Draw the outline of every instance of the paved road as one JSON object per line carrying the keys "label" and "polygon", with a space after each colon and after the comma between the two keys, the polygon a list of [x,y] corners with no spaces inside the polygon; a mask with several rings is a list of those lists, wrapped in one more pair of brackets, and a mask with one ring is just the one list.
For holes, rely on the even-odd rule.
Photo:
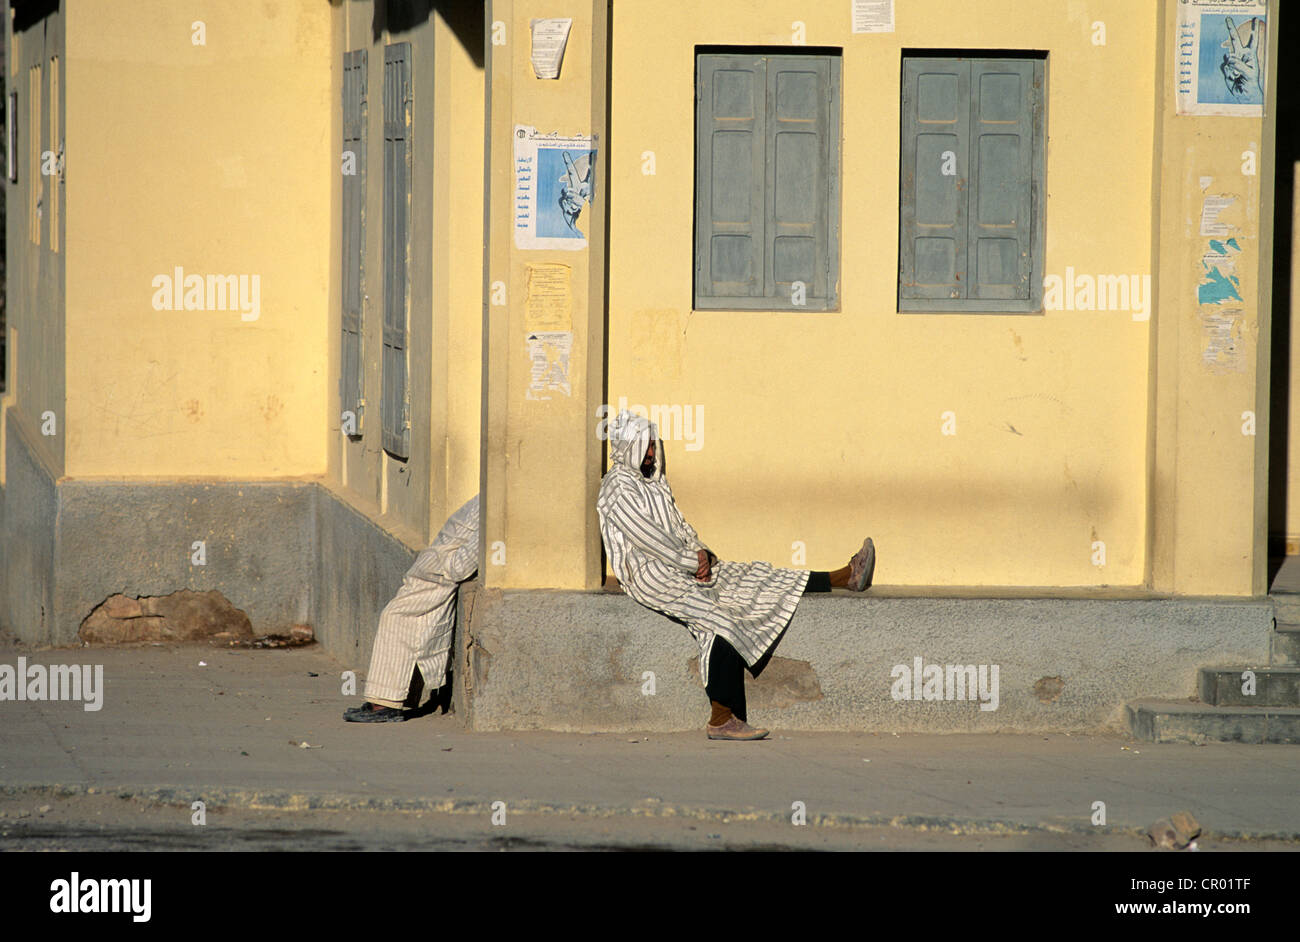
{"label": "paved road", "polygon": [[[363,725],[342,723],[341,665],[317,649],[236,651],[194,646],[30,651],[0,648],[0,663],[90,664],[104,666],[103,709],[87,712],[79,702],[0,701],[0,841],[0,848],[51,846],[250,847],[290,841],[291,846],[446,847],[763,847],[1015,849],[1138,849],[1144,827],[1175,810],[1192,810],[1206,831],[1202,848],[1300,847],[1300,747],[1153,745],[1115,736],[909,735],[781,732],[764,743],[714,743],[698,732],[671,734],[468,733],[454,716],[430,716],[403,724]],[[208,825],[190,825],[191,802],[206,802]],[[1105,802],[1106,826],[1093,825],[1095,802]],[[491,823],[494,811],[506,813],[505,825]]]}

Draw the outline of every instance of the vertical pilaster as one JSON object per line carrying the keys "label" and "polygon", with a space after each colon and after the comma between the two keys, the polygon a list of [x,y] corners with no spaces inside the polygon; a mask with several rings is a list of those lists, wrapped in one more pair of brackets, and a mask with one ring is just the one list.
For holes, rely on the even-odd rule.
{"label": "vertical pilaster", "polygon": [[[595,512],[603,443],[597,436],[597,409],[604,400],[605,252],[608,148],[605,135],[608,19],[605,1],[543,3],[538,0],[495,0],[488,12],[488,208],[485,270],[482,492],[485,540],[481,573],[486,586],[505,588],[593,588],[599,586],[601,545]],[[519,240],[515,140],[519,127],[535,128],[539,134],[595,137],[594,193],[584,201],[575,225],[586,238],[581,248],[530,247]],[[545,18],[573,19],[558,79],[536,78],[532,64],[530,21]],[[553,212],[553,195],[542,186],[533,188],[537,211]],[[536,357],[548,364],[549,382],[535,376]],[[550,184],[553,171],[542,166],[531,170],[548,177],[533,182]],[[550,291],[552,301],[542,304],[539,294]]]}

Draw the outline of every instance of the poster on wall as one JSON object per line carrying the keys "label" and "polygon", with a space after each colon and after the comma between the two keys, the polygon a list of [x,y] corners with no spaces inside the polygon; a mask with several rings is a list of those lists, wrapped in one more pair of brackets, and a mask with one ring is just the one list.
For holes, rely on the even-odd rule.
{"label": "poster on wall", "polygon": [[526,335],[530,365],[529,385],[525,392],[525,400],[549,400],[553,391],[567,396],[571,396],[571,385],[569,377],[570,361],[573,343],[573,333],[569,331],[534,331]]}
{"label": "poster on wall", "polygon": [[541,134],[534,127],[518,125],[514,131],[515,161],[514,233],[516,246],[521,249],[556,249],[577,250],[586,248],[591,204],[595,185],[596,139],[591,136],[562,136],[557,133]]}
{"label": "poster on wall", "polygon": [[1179,0],[1177,11],[1175,74],[1177,114],[1263,117],[1266,33],[1266,2],[1262,0]]}
{"label": "poster on wall", "polygon": [[891,33],[895,31],[893,0],[851,0],[851,29],[853,33]]}
{"label": "poster on wall", "polygon": [[572,24],[572,18],[530,19],[531,43],[531,61],[535,76],[539,79],[554,80],[558,79]]}

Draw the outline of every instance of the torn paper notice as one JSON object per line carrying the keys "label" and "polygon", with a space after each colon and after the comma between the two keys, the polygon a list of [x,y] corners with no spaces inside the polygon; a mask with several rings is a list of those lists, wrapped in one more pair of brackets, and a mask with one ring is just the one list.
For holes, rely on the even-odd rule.
{"label": "torn paper notice", "polygon": [[851,28],[853,33],[891,33],[895,31],[894,18],[894,0],[851,0]]}
{"label": "torn paper notice", "polygon": [[596,150],[594,136],[539,134],[535,127],[519,125],[515,127],[515,173],[514,226],[516,247],[523,249],[581,249],[587,247],[585,210],[594,199]]}
{"label": "torn paper notice", "polygon": [[540,331],[527,334],[528,351],[531,363],[529,385],[525,395],[526,399],[551,400],[550,392],[558,391],[567,396],[571,395],[571,387],[569,379],[569,365],[573,334],[569,331]]}
{"label": "torn paper notice", "polygon": [[1174,66],[1177,114],[1261,117],[1263,113],[1265,73],[1266,23],[1266,0],[1182,0],[1177,6]]}
{"label": "torn paper notice", "polygon": [[525,312],[525,330],[530,333],[542,331],[570,331],[572,327],[572,312],[571,267],[561,263],[526,264],[527,278],[527,292]]}
{"label": "torn paper notice", "polygon": [[1218,194],[1212,194],[1205,197],[1203,202],[1200,225],[1200,236],[1217,237],[1228,236],[1232,234],[1232,227],[1219,221],[1220,215],[1235,201],[1237,197]]}
{"label": "torn paper notice", "polygon": [[531,61],[537,79],[558,79],[572,23],[572,18],[531,19]]}
{"label": "torn paper notice", "polygon": [[1201,317],[1202,325],[1202,358],[1205,365],[1212,373],[1245,372],[1244,346],[1242,334],[1243,326],[1243,312],[1239,308],[1219,312],[1203,313]]}
{"label": "torn paper notice", "polygon": [[1232,301],[1243,302],[1240,292],[1240,280],[1236,273],[1236,258],[1240,253],[1240,246],[1235,238],[1225,240],[1211,239],[1207,250],[1202,257],[1202,281],[1197,285],[1198,304],[1224,304]]}

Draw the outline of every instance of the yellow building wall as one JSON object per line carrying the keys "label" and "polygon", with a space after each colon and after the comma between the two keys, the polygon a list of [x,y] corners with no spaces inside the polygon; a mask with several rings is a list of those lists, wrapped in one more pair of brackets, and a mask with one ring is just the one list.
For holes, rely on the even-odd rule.
{"label": "yellow building wall", "polygon": [[[184,476],[258,478],[324,474],[330,382],[326,331],[337,264],[329,253],[336,222],[333,120],[339,107],[326,78],[335,67],[328,13],[308,0],[270,4],[254,0],[204,0],[180,5],[166,0],[143,0],[124,9],[112,3],[68,4],[67,123],[69,128],[66,253],[73,260],[67,289],[67,474],[76,477]],[[248,305],[227,303],[224,310],[156,310],[157,276],[173,276],[177,266],[187,275],[247,275]]]}
{"label": "yellow building wall", "polygon": [[[341,434],[338,388],[341,297],[333,298],[330,317],[329,481],[352,505],[414,548],[424,546],[449,515],[478,491],[481,387],[483,163],[483,70],[481,64],[481,10],[437,12],[398,31],[374,36],[375,11],[371,2],[348,2],[339,10],[338,47],[332,56],[335,79],[331,109],[339,113],[342,53],[367,48],[367,156],[363,322],[364,393],[367,406],[361,438]],[[411,454],[406,461],[394,458],[382,450],[383,206],[383,94],[385,46],[401,42],[411,43],[413,95],[408,379],[411,405]],[[336,122],[331,145],[337,152],[342,132]],[[341,248],[336,240],[330,258],[338,258]]]}
{"label": "yellow building wall", "polygon": [[[697,451],[682,441],[665,441],[677,504],[719,556],[827,569],[841,567],[868,534],[879,548],[877,583],[892,585],[1137,585],[1145,582],[1145,477],[1149,322],[1127,311],[1057,310],[1038,315],[897,314],[901,52],[909,48],[1002,48],[1047,51],[1046,275],[1151,275],[1156,8],[1116,0],[1064,5],[1018,2],[953,3],[920,0],[898,5],[894,34],[853,35],[847,4],[635,2],[615,6],[613,36],[609,355],[609,403],[676,404],[703,412]],[[839,313],[773,313],[692,311],[695,45],[788,45],[800,23],[806,43],[843,49]],[[943,413],[955,412],[956,435],[942,435]],[[641,173],[644,151],[655,152],[656,174]],[[1105,45],[1097,45],[1097,22],[1106,24]]]}
{"label": "yellow building wall", "polygon": [[[430,507],[430,531],[435,532],[452,512],[479,491],[482,399],[483,245],[484,168],[483,164],[484,114],[484,73],[482,48],[471,50],[447,28],[439,15],[437,84],[445,90],[445,98],[440,98],[437,161],[441,174],[435,172],[434,222],[435,268],[435,310],[443,311],[443,333],[434,341],[442,356],[431,365],[441,380],[446,419],[438,448],[443,460],[433,465],[433,473],[443,475],[442,507]],[[464,19],[482,20],[482,7],[467,3],[467,11],[455,11],[464,34],[472,33]]]}

